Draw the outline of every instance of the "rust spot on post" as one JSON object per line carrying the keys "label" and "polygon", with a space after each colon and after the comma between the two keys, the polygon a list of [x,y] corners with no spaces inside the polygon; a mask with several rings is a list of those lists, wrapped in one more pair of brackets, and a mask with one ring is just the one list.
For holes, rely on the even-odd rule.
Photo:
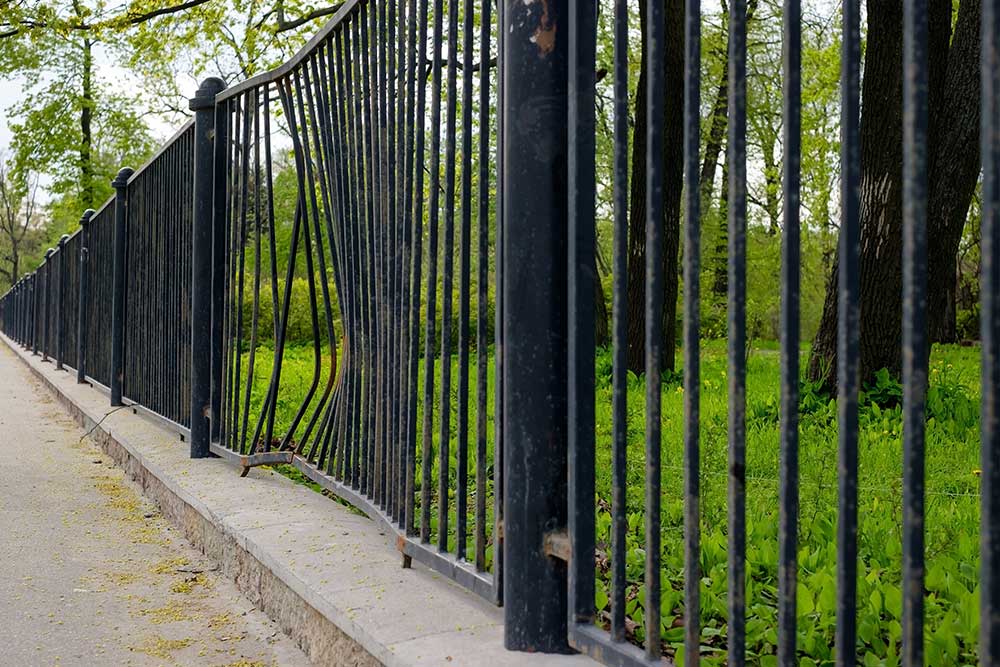
{"label": "rust spot on post", "polygon": [[567,531],[551,531],[545,535],[543,546],[544,553],[548,556],[569,562],[571,558],[571,547],[569,537]]}
{"label": "rust spot on post", "polygon": [[542,13],[540,17],[539,24],[537,28],[532,36],[531,40],[539,49],[539,54],[544,57],[551,53],[555,49],[556,39],[557,25],[551,14],[549,6],[549,0],[540,0],[543,6]]}

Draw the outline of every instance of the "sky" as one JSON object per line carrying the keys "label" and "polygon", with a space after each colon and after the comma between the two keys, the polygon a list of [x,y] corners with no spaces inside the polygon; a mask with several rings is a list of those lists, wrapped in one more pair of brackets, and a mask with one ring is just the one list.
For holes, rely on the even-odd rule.
{"label": "sky", "polygon": [[[21,84],[16,80],[8,80],[0,79],[0,107],[5,109],[18,101],[21,97]],[[11,136],[9,125],[9,120],[5,111],[0,117],[0,152],[10,146]]]}

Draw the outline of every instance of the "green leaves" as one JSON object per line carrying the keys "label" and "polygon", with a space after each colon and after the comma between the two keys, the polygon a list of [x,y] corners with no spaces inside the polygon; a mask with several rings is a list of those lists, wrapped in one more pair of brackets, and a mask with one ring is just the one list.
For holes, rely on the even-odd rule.
{"label": "green leaves", "polygon": [[[978,409],[970,420],[953,419],[945,412],[927,428],[927,635],[939,634],[935,650],[944,662],[926,664],[974,664],[978,613],[976,598],[978,547],[975,537],[978,518]],[[901,537],[901,416],[899,408],[870,400],[861,405],[858,612],[858,663],[899,666]],[[831,665],[836,623],[837,558],[836,404],[819,386],[803,386],[800,414],[800,521],[797,602],[799,660],[802,665]],[[747,435],[747,640],[752,664],[766,664],[776,652],[777,530],[778,425],[767,414],[777,393],[778,355],[759,353],[750,359],[747,402],[760,413]],[[703,342],[701,409],[701,525],[700,582],[703,663],[719,665],[726,647],[728,540],[726,518],[726,372],[724,343]],[[682,640],[684,567],[681,524],[675,521],[684,499],[681,481],[683,395],[667,387],[663,393],[663,502],[661,639],[676,653]],[[630,587],[640,587],[645,575],[643,496],[644,482],[644,383],[640,376],[629,389],[627,493],[627,577]],[[931,383],[944,402],[978,401],[977,349],[939,346],[934,349]],[[610,426],[598,433],[598,506],[610,508]],[[598,422],[610,425],[611,387],[597,389]],[[644,609],[637,588],[630,588],[629,618],[641,624]],[[885,373],[870,386],[871,393],[892,396],[897,384]],[[598,515],[598,534],[609,538],[610,514]]]}

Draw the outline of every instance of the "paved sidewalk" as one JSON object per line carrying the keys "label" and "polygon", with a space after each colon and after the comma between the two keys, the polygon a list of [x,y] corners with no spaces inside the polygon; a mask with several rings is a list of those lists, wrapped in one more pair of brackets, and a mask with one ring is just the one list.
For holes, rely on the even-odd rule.
{"label": "paved sidewalk", "polygon": [[176,665],[260,667],[273,665],[308,666],[306,656],[223,577],[124,479],[122,471],[90,441],[6,345],[0,344],[0,561],[4,569],[0,585],[0,667],[27,667],[37,665]]}

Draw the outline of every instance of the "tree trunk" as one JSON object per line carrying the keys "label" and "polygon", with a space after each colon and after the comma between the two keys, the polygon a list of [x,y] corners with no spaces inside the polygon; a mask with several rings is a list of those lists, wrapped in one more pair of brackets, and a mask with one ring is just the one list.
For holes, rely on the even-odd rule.
{"label": "tree trunk", "polygon": [[80,118],[81,128],[80,160],[81,190],[81,203],[84,208],[95,208],[97,202],[94,201],[94,170],[92,160],[92,113],[94,105],[92,85],[92,73],[93,67],[92,44],[91,40],[85,37],[83,41],[83,74],[82,81],[81,114]]}
{"label": "tree trunk", "polygon": [[728,162],[724,160],[722,168],[722,182],[720,192],[720,203],[716,218],[717,226],[717,233],[714,253],[711,259],[713,280],[712,285],[712,292],[720,306],[724,308],[727,302],[728,294],[728,209],[729,177]]}
{"label": "tree trunk", "polygon": [[[934,308],[929,315],[928,321],[929,327],[929,340],[933,343],[959,343],[957,328],[957,298],[958,282],[957,267],[952,267],[952,271],[941,271],[941,277],[946,284],[937,284],[932,288],[928,284],[928,302],[929,308]],[[929,274],[934,271],[929,267]]]}
{"label": "tree trunk", "polygon": [[[628,237],[627,300],[627,367],[637,374],[645,371],[646,168],[646,133],[648,124],[646,85],[649,66],[645,48],[643,48],[638,85],[635,97],[635,122],[633,142],[631,196]],[[662,269],[664,273],[664,293],[662,314],[663,330],[661,369],[675,369],[677,300],[679,284],[678,264],[682,177],[683,95],[668,95],[666,102],[666,117],[661,124],[664,134],[664,161],[665,171]],[[684,45],[682,0],[667,0],[665,11],[666,45],[665,82],[667,91],[683,90]],[[645,0],[639,2],[641,32],[645,43],[647,13]]]}
{"label": "tree trunk", "polygon": [[[862,92],[863,101],[861,127],[860,377],[865,381],[883,367],[898,376],[901,364],[902,252],[902,10],[900,1],[868,0],[869,29]],[[968,24],[957,34],[952,47],[954,62],[949,57],[951,3],[947,0],[933,0],[929,15],[929,103],[931,123],[928,133],[929,178],[930,193],[928,231],[929,265],[940,264],[939,247],[944,242],[935,210],[962,208],[954,195],[935,201],[935,190],[947,192],[956,188],[936,182],[957,179],[947,171],[966,172],[969,160],[978,166],[978,153],[969,147],[959,154],[944,149],[952,123],[967,124],[968,119],[949,117],[956,100],[945,100],[954,86],[945,82],[955,77],[978,76],[978,59],[973,63],[965,52],[978,50],[978,1],[962,0],[959,23],[975,21],[974,31]],[[837,314],[839,256],[835,262],[810,360],[809,375],[816,380],[825,378],[832,387],[836,382]],[[957,242],[946,267],[953,271]],[[978,110],[978,94],[972,104]]]}
{"label": "tree trunk", "polygon": [[957,343],[955,298],[957,293],[957,258],[962,234],[980,171],[980,0],[961,0],[943,83],[943,98],[937,108],[931,110],[931,124],[937,134],[937,150],[929,154],[928,243],[928,295],[929,335],[932,342]]}
{"label": "tree trunk", "polygon": [[[902,8],[899,0],[868,0],[869,26],[862,85],[860,214],[861,234],[860,269],[860,377],[865,381],[878,369],[885,367],[897,374],[901,365],[900,351],[902,219]],[[809,367],[810,377],[836,382],[837,320],[839,275],[839,251],[828,287],[819,329],[814,342]]]}
{"label": "tree trunk", "polygon": [[594,297],[595,301],[595,343],[597,347],[603,347],[609,345],[610,341],[610,327],[608,307],[605,293],[603,283],[600,278],[601,274],[597,268],[596,255],[595,251],[595,259],[593,268],[595,279]]}
{"label": "tree trunk", "polygon": [[[704,156],[700,172],[699,191],[702,212],[710,210],[714,187],[715,174],[723,148],[726,133],[728,114],[728,80],[729,68],[728,50],[721,55],[723,59],[723,67],[716,93],[709,121],[709,134],[706,142]],[[723,28],[725,30],[726,19],[724,13]]]}
{"label": "tree trunk", "polygon": [[776,137],[769,135],[761,147],[764,166],[765,187],[763,207],[768,217],[768,234],[774,236],[780,231],[780,210],[781,168],[776,159],[775,152]]}
{"label": "tree trunk", "polygon": [[[700,172],[699,190],[702,212],[710,210],[714,187],[714,181],[725,139],[728,119],[728,82],[729,74],[728,43],[720,55],[723,65],[709,121],[709,135],[706,141],[704,156]],[[728,35],[728,5],[724,0],[721,5],[722,15],[722,34]],[[746,17],[748,24],[751,20],[760,0],[749,0],[747,4]]]}

